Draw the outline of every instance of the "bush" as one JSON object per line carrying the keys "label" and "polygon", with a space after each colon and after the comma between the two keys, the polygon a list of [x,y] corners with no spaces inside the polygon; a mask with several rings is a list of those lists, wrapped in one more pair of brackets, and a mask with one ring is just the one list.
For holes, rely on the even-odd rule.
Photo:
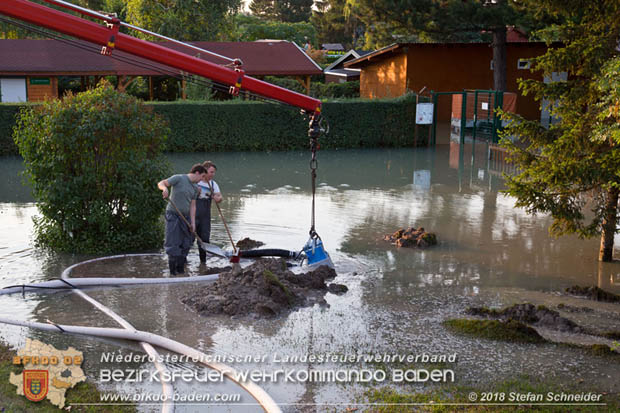
{"label": "bush", "polygon": [[15,144],[10,138],[12,134],[12,129],[15,124],[15,118],[22,106],[15,104],[0,104],[0,156],[10,155],[14,155],[17,153]]}
{"label": "bush", "polygon": [[80,253],[104,253],[148,249],[160,246],[163,238],[163,226],[161,217],[165,203],[155,185],[156,180],[169,175],[169,167],[162,157],[161,152],[169,130],[164,120],[136,99],[126,94],[116,92],[109,84],[102,83],[96,88],[77,95],[70,94],[62,100],[50,100],[31,109],[25,108],[19,113],[14,133],[14,139],[25,162],[25,174],[29,178],[41,217],[35,220],[36,244],[60,251]]}

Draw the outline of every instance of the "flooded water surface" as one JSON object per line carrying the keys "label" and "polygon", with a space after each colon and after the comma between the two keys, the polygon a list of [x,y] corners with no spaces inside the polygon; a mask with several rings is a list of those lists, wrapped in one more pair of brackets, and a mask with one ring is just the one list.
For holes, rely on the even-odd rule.
{"label": "flooded water surface", "polygon": [[[189,284],[87,289],[87,293],[125,318],[138,329],[159,334],[213,355],[258,357],[261,361],[227,362],[238,370],[258,369],[271,373],[277,370],[377,369],[377,362],[342,360],[337,357],[374,354],[402,355],[456,355],[456,361],[443,364],[454,371],[455,384],[491,383],[522,375],[540,377],[562,385],[578,383],[585,389],[619,393],[618,364],[576,348],[550,344],[540,345],[505,343],[455,335],[441,326],[444,319],[464,317],[466,307],[484,305],[497,308],[523,302],[557,308],[587,308],[574,313],[560,312],[582,325],[605,331],[620,330],[620,305],[588,301],[563,294],[565,288],[575,285],[593,285],[620,294],[620,266],[597,263],[598,242],[569,236],[557,239],[548,236],[549,216],[529,216],[502,192],[501,172],[487,161],[487,145],[444,145],[429,149],[320,151],[317,175],[316,227],[337,269],[336,282],[349,286],[346,295],[326,294],[327,305],[315,305],[275,319],[204,317],[183,306],[179,298],[197,288]],[[220,206],[235,240],[247,237],[264,242],[266,247],[299,250],[307,240],[311,216],[309,153],[229,153],[168,155],[175,173],[185,173],[195,163],[210,159],[218,165],[217,180],[225,199]],[[39,212],[18,175],[23,168],[20,158],[1,158],[0,197],[0,287],[58,278],[65,267],[94,257],[44,253],[33,246],[32,219]],[[61,348],[70,345],[85,353],[84,370],[101,388],[128,394],[162,390],[158,383],[103,383],[101,369],[128,368],[126,363],[111,363],[102,359],[102,353],[142,354],[140,348],[128,342],[62,335],[3,325],[0,336],[13,346],[22,347],[26,338],[36,338]],[[71,292],[0,296],[0,316],[17,319],[87,326],[117,327],[116,323]],[[281,379],[259,383],[286,412],[339,410],[362,400],[361,395],[369,387],[356,379],[333,382]],[[80,267],[75,276],[106,276],[167,277],[165,256],[117,259]],[[213,411],[261,411],[252,398],[231,383],[180,383],[174,385],[177,392],[241,393],[241,401],[210,405]],[[436,234],[440,244],[427,250],[399,249],[382,240],[383,236],[408,226],[422,227]],[[548,338],[584,344],[613,342],[603,338],[540,331]],[[227,233],[214,207],[211,242],[230,249]],[[202,273],[195,247],[189,254],[190,274]],[[170,369],[202,371],[196,364],[170,361]],[[401,388],[407,391],[430,389],[430,383],[413,383]],[[177,411],[203,411],[196,405],[179,403]],[[307,356],[336,356],[334,360],[308,361]],[[158,411],[157,404],[141,403],[142,411]],[[211,258],[208,266],[226,266],[226,260]],[[390,376],[378,385],[395,385]],[[131,366],[153,369],[148,362]],[[153,186],[162,177],[153,177]]]}

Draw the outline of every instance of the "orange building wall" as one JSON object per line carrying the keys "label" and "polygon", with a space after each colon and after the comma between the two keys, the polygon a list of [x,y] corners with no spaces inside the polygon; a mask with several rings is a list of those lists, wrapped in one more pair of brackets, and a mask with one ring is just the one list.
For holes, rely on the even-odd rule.
{"label": "orange building wall", "polygon": [[[470,45],[456,44],[421,44],[409,47],[408,56],[409,61],[407,77],[410,91],[419,92],[425,85],[428,93],[432,90],[436,92],[459,91],[466,89],[492,89],[493,83],[493,73],[490,68],[490,62],[492,58],[492,49],[486,44],[474,44]],[[438,120],[442,122],[449,122],[450,118],[452,100],[450,96],[439,96],[438,101]]]}
{"label": "orange building wall", "polygon": [[397,97],[402,95],[406,92],[407,66],[407,55],[403,53],[384,59],[380,59],[375,62],[371,62],[362,69],[360,76],[360,96],[366,98],[374,98]]}
{"label": "orange building wall", "polygon": [[[407,81],[408,89],[417,92],[426,86],[428,93],[431,89],[436,92],[459,91],[466,89],[493,89],[493,71],[491,70],[492,48],[487,44],[420,44],[409,46],[407,68]],[[525,97],[519,92],[517,78],[529,78],[542,79],[541,75],[517,68],[517,63],[520,58],[530,58],[544,53],[547,49],[543,44],[521,43],[508,44],[507,51],[507,91],[517,93],[517,112],[529,119],[540,119],[540,113],[539,104],[529,96]],[[447,96],[440,96],[438,102],[438,120],[443,121],[449,121],[451,112],[451,98]]]}
{"label": "orange building wall", "polygon": [[53,76],[49,76],[50,84],[46,85],[34,85],[30,84],[30,77],[27,77],[26,81],[27,91],[27,95],[28,101],[43,101],[47,98],[58,98],[58,82],[57,77]]}
{"label": "orange building wall", "polygon": [[[519,44],[511,45],[507,48],[507,85],[514,85],[514,91],[518,91],[518,86],[517,79],[533,79],[542,81],[544,76],[539,72],[532,73],[530,69],[517,69],[518,60],[522,58],[526,59],[542,55],[547,52],[547,48],[544,44],[538,43],[527,43],[520,46]],[[524,96],[519,92],[517,100],[517,113],[530,120],[540,120],[540,102],[536,102],[531,95]]]}

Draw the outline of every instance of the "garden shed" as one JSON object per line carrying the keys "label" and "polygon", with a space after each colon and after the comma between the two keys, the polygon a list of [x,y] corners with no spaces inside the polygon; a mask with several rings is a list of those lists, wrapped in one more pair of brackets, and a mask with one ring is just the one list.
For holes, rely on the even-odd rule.
{"label": "garden shed", "polygon": [[[467,89],[493,89],[492,47],[486,43],[395,43],[343,64],[345,68],[360,68],[360,97],[373,98],[398,97],[409,91],[417,92],[426,87],[427,91],[443,92],[460,91]],[[546,53],[547,45],[541,42],[511,41],[510,37],[507,46],[507,92],[517,93],[517,112],[529,119],[539,119],[541,115],[539,104],[530,96],[524,96],[519,92],[517,80],[531,78],[542,80],[541,73],[533,73],[530,69],[530,58]],[[450,122],[452,101],[448,98],[438,100],[438,122]]]}

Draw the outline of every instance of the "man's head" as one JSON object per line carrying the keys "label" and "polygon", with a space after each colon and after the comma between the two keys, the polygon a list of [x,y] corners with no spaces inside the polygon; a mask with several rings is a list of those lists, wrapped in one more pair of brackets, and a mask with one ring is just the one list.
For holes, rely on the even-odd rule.
{"label": "man's head", "polygon": [[204,180],[208,181],[212,180],[215,175],[217,167],[216,166],[213,162],[209,161],[206,161],[201,165],[205,168],[206,172],[206,179]]}
{"label": "man's head", "polygon": [[191,169],[189,174],[187,175],[189,176],[191,181],[195,183],[200,181],[204,179],[206,176],[206,172],[207,172],[203,165],[199,164],[195,164]]}

